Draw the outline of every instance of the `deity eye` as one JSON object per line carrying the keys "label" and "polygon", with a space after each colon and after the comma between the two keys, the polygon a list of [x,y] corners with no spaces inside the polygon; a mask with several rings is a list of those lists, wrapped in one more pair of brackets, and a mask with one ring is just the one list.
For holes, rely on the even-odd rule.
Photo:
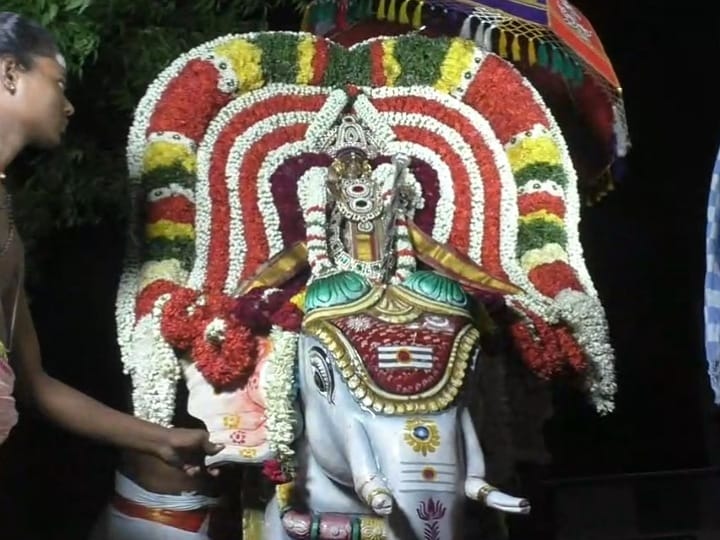
{"label": "deity eye", "polygon": [[359,214],[366,214],[374,210],[372,203],[366,198],[354,198],[349,200],[349,206],[351,210]]}
{"label": "deity eye", "polygon": [[351,198],[356,197],[367,197],[370,193],[370,189],[365,183],[355,182],[350,184],[346,185],[344,190],[347,196]]}
{"label": "deity eye", "polygon": [[328,360],[326,352],[322,349],[318,347],[313,347],[309,353],[309,361],[312,371],[313,381],[318,392],[326,398],[328,402],[333,403],[334,385],[333,372]]}

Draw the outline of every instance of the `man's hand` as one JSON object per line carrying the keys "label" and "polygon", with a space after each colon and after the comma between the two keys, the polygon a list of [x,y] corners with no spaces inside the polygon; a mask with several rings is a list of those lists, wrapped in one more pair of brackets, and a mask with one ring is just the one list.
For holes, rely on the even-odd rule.
{"label": "man's hand", "polygon": [[[170,465],[180,469],[190,476],[198,476],[204,469],[204,458],[208,455],[213,455],[224,449],[223,445],[210,442],[207,431],[196,429],[172,428],[167,430],[167,435],[164,442],[158,450],[158,457]],[[208,473],[214,476],[219,475],[219,469],[209,469]]]}

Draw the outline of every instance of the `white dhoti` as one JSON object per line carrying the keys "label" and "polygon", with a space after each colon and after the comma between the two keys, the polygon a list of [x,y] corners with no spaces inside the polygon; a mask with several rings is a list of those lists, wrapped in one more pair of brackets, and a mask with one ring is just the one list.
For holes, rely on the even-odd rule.
{"label": "white dhoti", "polygon": [[174,495],[153,493],[144,489],[120,473],[116,473],[115,486],[115,496],[98,520],[90,536],[90,540],[210,540],[208,533],[211,509],[219,503],[217,499],[191,492]]}
{"label": "white dhoti", "polygon": [[15,375],[7,360],[7,353],[4,345],[0,341],[0,444],[6,440],[11,430],[16,424],[18,420],[18,415],[13,396],[13,392],[15,380]]}

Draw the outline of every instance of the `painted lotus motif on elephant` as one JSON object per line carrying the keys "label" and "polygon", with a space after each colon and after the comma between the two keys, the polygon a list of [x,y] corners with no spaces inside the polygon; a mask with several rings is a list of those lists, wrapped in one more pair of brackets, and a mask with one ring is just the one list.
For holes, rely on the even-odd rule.
{"label": "painted lotus motif on elephant", "polygon": [[[265,511],[264,538],[445,539],[459,535],[465,499],[479,500],[501,512],[528,513],[530,504],[488,484],[485,458],[471,402],[480,400],[478,378],[489,365],[483,339],[503,323],[528,371],[543,379],[569,375],[582,379],[599,411],[611,411],[615,385],[604,314],[583,261],[577,228],[579,208],[575,173],[560,131],[537,93],[510,64],[464,40],[408,36],[376,39],[347,49],[313,35],[280,32],[225,36],[178,57],[152,84],[139,107],[129,141],[129,165],[143,209],[137,233],[143,239],[127,264],[118,299],[118,322],[125,366],[133,381],[135,414],[165,425],[171,422],[176,383],[184,380],[189,390],[188,408],[226,448],[210,461],[263,468],[276,491]],[[510,321],[494,322],[484,306],[488,297],[500,299],[514,315]]]}

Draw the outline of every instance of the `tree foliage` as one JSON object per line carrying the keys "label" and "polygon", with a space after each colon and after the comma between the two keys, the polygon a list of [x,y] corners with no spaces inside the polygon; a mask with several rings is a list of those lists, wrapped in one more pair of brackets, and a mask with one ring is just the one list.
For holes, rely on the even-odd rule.
{"label": "tree foliage", "polygon": [[112,220],[121,226],[126,215],[127,189],[125,157],[126,139],[135,106],[156,75],[181,53],[207,40],[221,35],[264,29],[270,9],[297,9],[304,1],[235,0],[4,0],[2,9],[20,13],[41,22],[55,34],[67,60],[70,79],[68,94],[76,109],[63,146],[53,152],[37,152],[30,150],[13,164],[9,175],[22,186],[16,190],[16,213],[29,246],[59,229]]}

